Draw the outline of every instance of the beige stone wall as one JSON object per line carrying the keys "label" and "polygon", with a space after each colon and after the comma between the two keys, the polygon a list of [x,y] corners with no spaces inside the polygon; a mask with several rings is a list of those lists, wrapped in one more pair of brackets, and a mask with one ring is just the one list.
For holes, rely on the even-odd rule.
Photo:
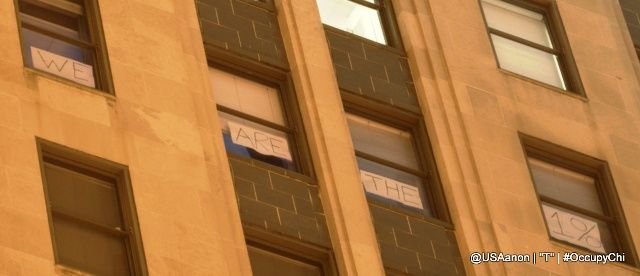
{"label": "beige stone wall", "polygon": [[[543,251],[566,252],[574,249],[549,240],[518,136],[519,131],[609,162],[636,249],[640,247],[639,183],[640,179],[639,86],[633,67],[637,61],[630,53],[619,7],[616,1],[594,0],[557,0],[559,9],[587,95],[587,100],[552,90],[498,69],[479,8],[479,2],[474,0],[421,1],[399,0],[398,6],[409,53],[423,81],[422,101],[436,152],[463,256],[473,251],[500,251],[508,253],[527,253]],[[619,264],[598,265],[594,264],[503,264],[472,266],[467,261],[467,272],[473,274],[550,275],[639,275],[640,270]]]}
{"label": "beige stone wall", "polygon": [[55,275],[51,241],[35,142],[35,136],[129,166],[149,274],[155,275],[218,275],[251,274],[229,171],[207,74],[207,67],[193,1],[110,0],[99,1],[115,89],[116,98],[23,68],[18,30],[13,1],[0,1],[0,72],[0,275]]}

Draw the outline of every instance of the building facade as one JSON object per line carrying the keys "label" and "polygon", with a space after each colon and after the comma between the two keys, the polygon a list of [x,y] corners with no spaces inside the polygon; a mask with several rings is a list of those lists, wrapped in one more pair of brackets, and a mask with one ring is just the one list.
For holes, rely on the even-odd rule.
{"label": "building facade", "polygon": [[[640,64],[636,55],[639,6],[635,1],[591,0],[124,0],[15,0],[0,2],[0,180],[0,275],[577,275],[640,275]],[[606,264],[562,258],[572,251],[577,256],[623,256]],[[491,261],[499,256],[520,262]]]}

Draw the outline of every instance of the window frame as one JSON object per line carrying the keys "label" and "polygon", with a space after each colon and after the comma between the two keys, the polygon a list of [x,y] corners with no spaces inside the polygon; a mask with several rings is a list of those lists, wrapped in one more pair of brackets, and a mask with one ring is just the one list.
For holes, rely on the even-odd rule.
{"label": "window frame", "polygon": [[[55,264],[62,269],[80,272],[84,272],[83,270],[61,263],[56,240],[53,221],[55,216],[62,216],[77,223],[88,226],[92,229],[97,229],[101,233],[110,233],[119,235],[124,242],[131,275],[137,275],[144,276],[148,274],[145,255],[132,188],[128,167],[96,156],[90,155],[68,147],[36,137],[36,143],[47,213]],[[111,229],[82,218],[73,216],[60,211],[53,210],[48,190],[48,186],[45,167],[48,163],[90,177],[100,179],[109,179],[116,186],[118,205],[122,220],[124,230]]]}
{"label": "window frame", "polygon": [[278,90],[279,97],[281,101],[282,109],[282,113],[287,126],[282,126],[274,123],[221,105],[216,102],[216,112],[222,112],[286,133],[288,140],[292,158],[297,170],[291,170],[252,158],[226,151],[228,155],[238,158],[246,159],[273,168],[291,173],[295,173],[307,176],[312,178],[315,176],[306,134],[297,100],[297,96],[292,78],[287,72],[270,66],[243,56],[235,55],[230,55],[223,49],[219,49],[215,46],[205,45],[205,50],[208,66],[221,71],[265,85],[270,86]]}
{"label": "window frame", "polygon": [[[517,36],[490,27],[482,4],[483,0],[477,0],[494,57],[499,69],[547,88],[564,93],[568,93],[586,98],[586,96],[577,67],[562,21],[556,1],[550,0],[498,0],[527,10],[541,14],[545,20],[545,24],[551,40],[553,48],[546,47]],[[546,83],[501,67],[498,58],[497,52],[491,35],[496,35],[503,38],[546,53],[557,56],[560,73],[564,81],[565,89]]]}
{"label": "window frame", "polygon": [[432,212],[431,216],[380,202],[379,200],[367,201],[380,207],[399,212],[403,214],[425,220],[452,230],[451,219],[439,174],[435,162],[435,158],[423,119],[420,115],[355,95],[345,91],[341,91],[345,114],[352,114],[378,123],[410,133],[411,135],[420,174],[413,173],[414,170],[402,166],[378,157],[371,156],[376,159],[370,159],[368,154],[357,151],[354,145],[354,157],[358,157],[414,175],[422,180],[422,188],[428,201],[422,204],[428,205]]}
{"label": "window frame", "polygon": [[[626,260],[624,264],[636,267],[640,265],[631,235],[609,166],[607,162],[535,137],[519,132],[519,136],[527,168],[536,196],[541,213],[544,214],[542,207],[544,203],[551,204],[578,214],[605,222],[610,229],[618,251],[626,253]],[[545,196],[540,194],[536,185],[528,158],[533,158],[573,172],[593,177],[597,194],[604,214],[599,214],[571,204]],[[545,224],[545,229],[551,241],[563,244],[584,251],[593,253],[593,251],[578,245],[552,237],[546,220],[543,214],[543,220]]]}
{"label": "window frame", "polygon": [[[87,29],[88,41],[77,39],[67,37],[58,33],[46,30],[28,23],[24,24],[20,10],[20,2],[25,2],[29,4],[37,5],[41,0],[13,0],[16,16],[19,37],[24,67],[61,81],[104,92],[111,95],[115,95],[111,71],[100,13],[98,0],[82,0],[85,14],[80,16]],[[23,43],[24,40],[23,27],[37,33],[59,40],[84,50],[90,52],[96,64],[92,65],[94,72],[95,88],[90,87],[55,75],[35,68],[26,64],[26,60]],[[74,3],[69,3],[72,5],[78,5]],[[52,9],[47,7],[43,9]]]}
{"label": "window frame", "polygon": [[252,247],[285,257],[287,257],[301,262],[314,265],[320,267],[324,276],[338,276],[337,264],[334,255],[330,249],[303,242],[286,236],[279,235],[254,227],[244,225],[243,229],[247,246],[247,254],[249,249],[248,247]]}
{"label": "window frame", "polygon": [[[377,11],[380,17],[380,22],[386,42],[386,45],[373,40],[363,37],[359,35],[342,30],[336,27],[331,26],[322,22],[322,16],[319,14],[323,27],[340,34],[355,38],[359,41],[365,42],[374,46],[383,47],[394,49],[403,49],[403,43],[399,31],[399,27],[395,18],[395,12],[391,0],[373,0],[377,3],[372,3],[362,0],[341,0],[355,3],[355,4],[371,8]],[[318,2],[323,0],[314,0]]]}

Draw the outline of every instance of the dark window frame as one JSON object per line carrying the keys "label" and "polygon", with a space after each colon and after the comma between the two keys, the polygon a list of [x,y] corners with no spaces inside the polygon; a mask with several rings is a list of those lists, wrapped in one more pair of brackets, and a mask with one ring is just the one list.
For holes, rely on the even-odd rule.
{"label": "dark window frame", "polygon": [[[518,132],[525,159],[532,158],[581,174],[593,177],[604,215],[599,214],[540,194],[534,181],[531,167],[527,160],[527,166],[540,208],[541,213],[544,213],[542,207],[544,203],[554,205],[582,215],[604,221],[610,228],[617,247],[616,251],[626,253],[626,264],[637,267],[640,265],[629,228],[616,189],[614,181],[607,162],[544,140]],[[546,230],[550,240],[586,251],[591,252],[589,249],[551,237],[547,221],[543,218]]]}
{"label": "dark window frame", "polygon": [[286,236],[279,235],[254,227],[244,225],[243,229],[247,246],[267,251],[274,254],[319,267],[325,276],[339,276],[336,261],[334,255],[330,249],[303,242]]}
{"label": "dark window frame", "polygon": [[315,176],[304,126],[298,103],[293,81],[289,73],[285,71],[265,64],[249,58],[229,53],[225,49],[220,49],[214,46],[205,44],[205,51],[209,67],[242,77],[255,82],[276,88],[278,91],[282,106],[282,113],[288,126],[281,126],[257,117],[216,104],[216,110],[239,117],[264,126],[270,128],[287,133],[288,140],[292,158],[297,170],[290,170],[255,159],[236,154],[227,150],[227,154],[236,158],[240,158],[258,162],[263,165],[285,171],[288,173],[297,173],[312,178]]}
{"label": "dark window frame", "polygon": [[[22,53],[24,63],[26,67],[65,82],[71,82],[77,85],[101,91],[111,95],[115,94],[107,50],[99,7],[97,0],[80,0],[84,3],[79,6],[84,7],[83,22],[86,26],[88,36],[86,40],[70,38],[52,31],[45,30],[37,26],[26,23],[21,19],[20,2],[24,2],[30,4],[37,3],[37,0],[13,0],[16,14],[16,18],[18,25],[21,50],[24,39],[22,28],[24,28],[78,47],[91,53],[91,55],[95,62],[92,66],[94,70],[95,89],[78,83],[58,77],[53,74],[31,67],[26,66],[26,60],[25,56],[29,53]],[[58,9],[53,7],[48,8],[43,9]],[[79,5],[72,2],[73,5]]]}
{"label": "dark window frame", "polygon": [[275,12],[275,5],[274,0],[235,0],[238,1],[245,3],[267,10],[271,12]]}
{"label": "dark window frame", "polygon": [[[412,135],[412,142],[416,152],[416,158],[419,164],[420,174],[414,174],[411,169],[407,168],[403,171],[402,166],[393,166],[392,168],[414,175],[422,179],[422,187],[426,194],[426,198],[429,202],[423,203],[429,206],[432,212],[432,216],[428,216],[423,213],[415,212],[406,210],[406,209],[378,202],[378,200],[367,201],[377,206],[395,211],[410,216],[425,220],[452,230],[453,226],[444,192],[435,161],[435,158],[422,116],[418,114],[407,111],[382,103],[343,91],[341,95],[343,101],[345,113],[351,114],[365,118],[384,125],[408,132]],[[360,157],[386,166],[391,161],[378,162],[381,158],[370,159],[368,154],[355,151],[355,156]]]}
{"label": "dark window frame", "polygon": [[[60,263],[53,222],[55,216],[61,216],[93,229],[98,229],[102,233],[107,233],[124,236],[127,255],[131,275],[143,276],[148,274],[145,256],[131,183],[129,174],[128,167],[108,160],[72,149],[65,146],[36,137],[36,143],[47,213],[55,263],[66,269],[78,271],[83,270],[64,264]],[[48,163],[86,176],[111,182],[115,184],[117,191],[118,206],[122,217],[123,229],[111,229],[88,220],[64,213],[53,209],[49,195],[45,167]]]}
{"label": "dark window frame", "polygon": [[377,47],[382,47],[399,51],[397,52],[402,52],[403,46],[398,24],[395,18],[395,14],[393,6],[390,0],[375,0],[376,3],[370,3],[363,0],[341,0],[352,2],[356,4],[377,10],[380,17],[380,21],[386,42],[386,45],[340,29],[323,23],[324,28],[337,33],[350,37]]}
{"label": "dark window frame", "polygon": [[[554,90],[569,93],[583,97],[586,97],[583,85],[571,49],[557,5],[556,1],[546,0],[499,0],[513,5],[544,15],[545,23],[554,48],[549,48],[519,37],[489,27],[485,13],[482,4],[483,0],[478,0],[480,10],[487,32],[487,36],[490,42],[496,63],[499,69],[509,72],[519,77],[524,78],[537,84]],[[544,52],[558,57],[560,73],[563,79],[566,90],[534,79],[528,76],[513,72],[500,66],[497,53],[491,36],[492,34]]]}

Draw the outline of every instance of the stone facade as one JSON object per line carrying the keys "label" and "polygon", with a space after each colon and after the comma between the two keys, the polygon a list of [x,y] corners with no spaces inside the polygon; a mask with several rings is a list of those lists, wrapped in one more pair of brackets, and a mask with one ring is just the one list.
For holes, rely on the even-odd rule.
{"label": "stone facade", "polygon": [[[252,275],[243,228],[254,227],[332,250],[339,275],[385,275],[385,266],[419,275],[459,273],[470,275],[640,275],[639,268],[620,263],[498,263],[471,265],[468,254],[478,251],[517,253],[576,251],[574,247],[550,240],[518,135],[523,133],[608,162],[636,251],[640,251],[640,86],[632,39],[636,35],[623,26],[633,10],[612,0],[555,0],[585,89],[586,98],[551,89],[498,68],[477,0],[392,0],[405,54],[399,56],[400,76],[373,76],[390,84],[410,78],[415,93],[405,85],[401,90],[416,96],[397,101],[353,91],[422,114],[431,143],[453,227],[446,231],[436,223],[392,216],[383,224],[388,211],[368,204],[361,185],[340,94],[345,81],[335,77],[338,70],[356,70],[353,64],[333,65],[340,58],[322,24],[314,0],[276,0],[264,3],[246,0],[154,0],[98,0],[115,91],[115,97],[23,66],[15,1],[0,1],[0,164],[0,275],[65,275],[64,270],[55,264],[36,142],[36,137],[128,166],[148,271],[152,275]],[[292,80],[313,167],[313,176],[300,176],[257,165],[251,161],[226,154],[203,41],[214,47],[288,72]],[[252,179],[256,175],[268,175],[272,180]]]}

